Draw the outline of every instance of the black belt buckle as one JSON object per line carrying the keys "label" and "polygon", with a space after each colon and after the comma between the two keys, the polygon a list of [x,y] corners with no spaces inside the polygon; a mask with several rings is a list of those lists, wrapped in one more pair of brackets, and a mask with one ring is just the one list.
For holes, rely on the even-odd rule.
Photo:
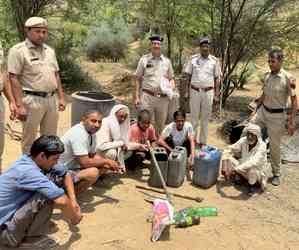
{"label": "black belt buckle", "polygon": [[48,96],[48,93],[46,92],[36,92],[38,96],[39,96],[44,98]]}

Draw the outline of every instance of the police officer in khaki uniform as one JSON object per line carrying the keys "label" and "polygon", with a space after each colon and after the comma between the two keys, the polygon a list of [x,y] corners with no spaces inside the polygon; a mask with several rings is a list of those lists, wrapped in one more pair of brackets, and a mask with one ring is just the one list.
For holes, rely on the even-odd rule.
{"label": "police officer in khaki uniform", "polygon": [[4,137],[5,127],[5,109],[4,100],[2,94],[3,92],[9,103],[9,108],[11,113],[11,117],[15,117],[16,107],[9,83],[5,73],[3,65],[4,59],[4,55],[3,50],[1,44],[0,45],[0,175],[2,171],[2,156],[4,149],[5,135]]}
{"label": "police officer in khaki uniform", "polygon": [[135,73],[136,77],[136,82],[135,105],[137,109],[141,107],[142,109],[146,109],[150,111],[152,119],[152,123],[155,124],[158,133],[160,133],[164,127],[167,119],[168,111],[169,99],[166,94],[163,94],[161,90],[161,82],[163,77],[168,79],[172,85],[173,89],[175,88],[174,79],[174,74],[171,62],[168,58],[161,54],[161,45],[163,38],[157,35],[152,35],[149,39],[151,42],[151,53],[142,56],[139,62]]}
{"label": "police officer in khaki uniform", "polygon": [[[200,54],[193,55],[190,61],[188,61],[183,70],[184,80],[187,84],[189,90],[190,100],[190,109],[191,121],[194,129],[197,133],[196,140],[200,147],[204,146],[207,142],[208,130],[208,124],[211,113],[212,113],[213,101],[219,102],[219,87],[221,75],[221,70],[219,62],[216,57],[210,55],[210,40],[207,38],[202,38],[199,43],[200,47]],[[200,135],[198,135],[198,128],[199,118],[200,120]]]}
{"label": "police officer in khaki uniform", "polygon": [[[281,137],[286,131],[286,126],[289,135],[293,135],[295,128],[295,118],[297,111],[296,83],[296,79],[289,73],[282,69],[283,57],[283,52],[279,49],[272,49],[268,55],[268,61],[270,69],[270,72],[266,73],[264,80],[263,90],[263,94],[257,101],[258,110],[252,119],[252,121],[262,127],[266,127],[268,132],[270,145],[270,157],[273,175],[272,184],[277,186],[280,185],[280,177],[281,173],[280,166],[281,161],[280,150]],[[286,107],[290,96],[291,104],[291,114],[287,118]]]}
{"label": "police officer in khaki uniform", "polygon": [[8,59],[8,70],[14,96],[16,101],[17,109],[17,118],[23,122],[23,132],[22,149],[23,153],[28,153],[32,144],[36,137],[40,125],[40,134],[45,135],[56,135],[58,122],[58,110],[62,112],[65,108],[64,95],[59,75],[59,69],[54,50],[44,43],[48,37],[48,25],[45,19],[38,17],[31,17],[25,22],[26,40],[12,47],[9,52]]}

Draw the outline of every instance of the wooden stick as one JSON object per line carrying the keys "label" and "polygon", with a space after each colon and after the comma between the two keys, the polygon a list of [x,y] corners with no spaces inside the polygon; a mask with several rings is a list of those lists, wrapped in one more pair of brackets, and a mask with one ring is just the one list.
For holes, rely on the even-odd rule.
{"label": "wooden stick", "polygon": [[[201,197],[192,197],[187,195],[183,195],[174,193],[169,193],[175,197],[181,198],[183,199],[190,200],[198,202],[201,202],[205,199]],[[156,192],[157,193],[164,194],[164,192],[162,191],[151,188],[146,187],[138,185],[134,186],[138,189],[140,189],[148,191]]]}

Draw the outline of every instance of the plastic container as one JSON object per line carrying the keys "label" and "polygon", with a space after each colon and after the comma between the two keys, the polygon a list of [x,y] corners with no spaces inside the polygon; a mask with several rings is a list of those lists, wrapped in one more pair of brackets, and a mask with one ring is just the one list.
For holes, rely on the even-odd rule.
{"label": "plastic container", "polygon": [[217,149],[213,147],[209,146],[205,146],[202,150],[196,152],[194,161],[193,172],[192,183],[203,188],[208,188],[215,184],[217,180],[219,174],[219,170],[221,157],[221,152]]}
{"label": "plastic container", "polygon": [[175,223],[177,227],[183,228],[188,227],[194,225],[199,225],[200,223],[200,217],[198,216],[188,216],[181,219],[181,220]]}
{"label": "plastic container", "polygon": [[189,207],[182,209],[177,212],[175,212],[174,217],[175,224],[187,217],[195,217],[193,216],[202,217],[207,217],[216,216],[218,215],[218,211],[217,208],[213,207]]}
{"label": "plastic container", "polygon": [[81,91],[72,94],[72,103],[71,122],[72,126],[80,122],[83,114],[88,110],[97,110],[102,113],[104,117],[109,115],[110,112],[112,108],[115,104],[115,101],[113,96],[107,93],[103,92]]}
{"label": "plastic container", "polygon": [[183,184],[186,173],[187,161],[187,152],[186,148],[178,146],[170,153],[168,160],[168,170],[167,181],[167,185],[173,187],[178,187],[182,185]]}
{"label": "plastic container", "polygon": [[[154,149],[154,154],[160,169],[165,182],[166,183],[167,183],[168,163],[168,155],[165,148],[159,147],[155,148]],[[148,181],[148,185],[152,187],[162,188],[163,186],[160,178],[153,161],[152,160],[152,165],[150,169],[150,176]]]}

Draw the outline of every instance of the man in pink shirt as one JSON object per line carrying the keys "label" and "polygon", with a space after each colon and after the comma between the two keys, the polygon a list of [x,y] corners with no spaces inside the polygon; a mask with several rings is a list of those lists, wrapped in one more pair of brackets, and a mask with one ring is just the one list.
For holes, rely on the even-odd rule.
{"label": "man in pink shirt", "polygon": [[138,117],[138,121],[130,126],[129,133],[129,141],[137,144],[137,150],[134,150],[132,154],[125,162],[126,168],[133,171],[142,164],[143,160],[150,159],[150,155],[147,143],[148,140],[154,148],[157,140],[156,132],[150,121],[151,121],[150,111],[144,109],[139,112]]}

